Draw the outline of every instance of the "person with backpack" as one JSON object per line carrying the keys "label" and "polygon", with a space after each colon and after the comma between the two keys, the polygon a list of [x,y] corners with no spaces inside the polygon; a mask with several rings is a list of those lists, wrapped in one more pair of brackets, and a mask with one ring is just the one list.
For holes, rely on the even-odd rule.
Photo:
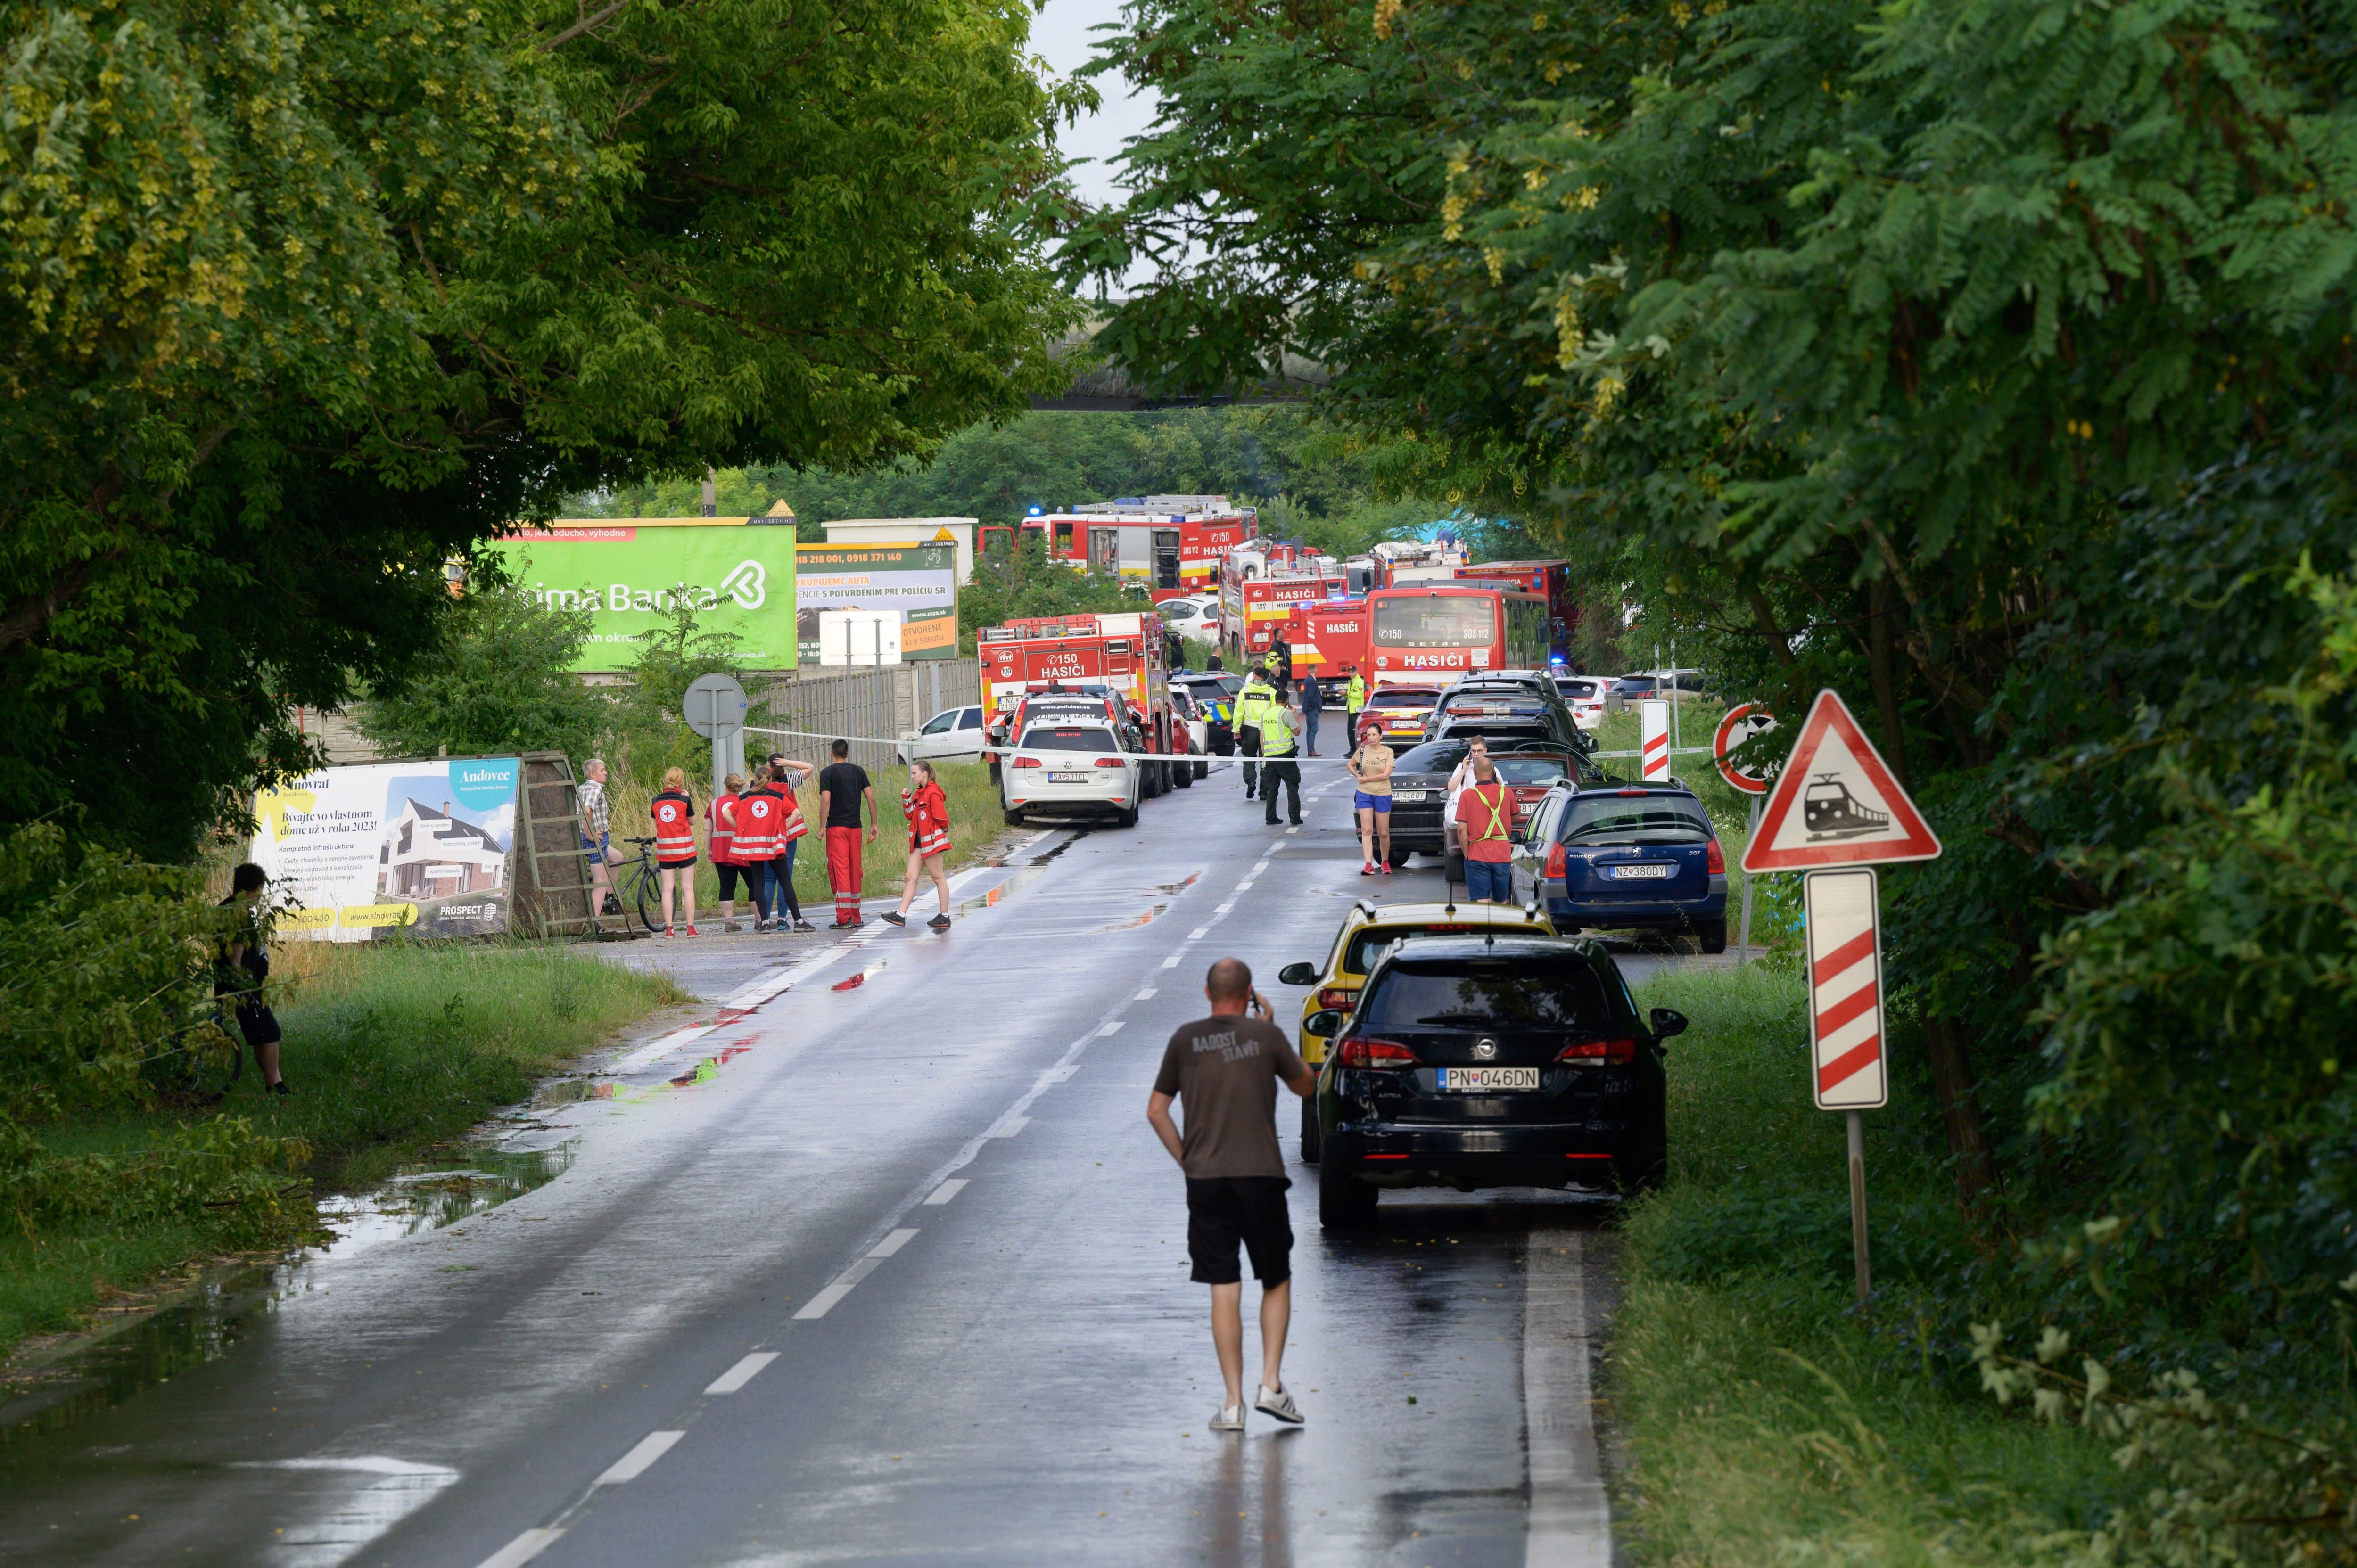
{"label": "person with backpack", "polygon": [[695,869],[697,863],[694,804],[687,793],[684,770],[675,767],[664,772],[662,790],[652,800],[650,810],[654,828],[654,849],[660,875],[664,938],[673,937],[674,894],[681,901],[684,935],[691,938],[698,935],[694,923]]}
{"label": "person with backpack", "polygon": [[902,793],[902,807],[909,826],[910,843],[904,890],[898,908],[881,918],[893,926],[905,926],[907,914],[918,895],[920,876],[929,875],[939,895],[940,912],[928,923],[931,929],[947,930],[952,923],[948,908],[950,894],[945,874],[946,855],[952,846],[949,835],[950,815],[948,804],[930,762],[919,758],[909,763],[909,788]]}

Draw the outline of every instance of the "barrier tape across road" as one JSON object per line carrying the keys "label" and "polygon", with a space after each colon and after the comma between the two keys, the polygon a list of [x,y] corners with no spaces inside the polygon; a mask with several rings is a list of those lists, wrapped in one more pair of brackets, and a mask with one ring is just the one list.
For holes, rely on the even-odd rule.
{"label": "barrier tape across road", "polygon": [[[1331,757],[1318,757],[1297,753],[1292,756],[1271,758],[1238,752],[1228,754],[1131,752],[1123,754],[1126,758],[1190,762],[1226,761],[1278,761],[1340,763],[1348,760],[1348,753]],[[898,747],[903,744],[903,737],[882,737],[749,725],[743,725],[744,733],[853,742]],[[1635,757],[1641,754],[1635,750],[1586,752],[1590,758]],[[1012,754],[1023,747],[985,745],[976,748],[974,755]],[[1672,755],[1711,755],[1711,747],[1674,748]]]}

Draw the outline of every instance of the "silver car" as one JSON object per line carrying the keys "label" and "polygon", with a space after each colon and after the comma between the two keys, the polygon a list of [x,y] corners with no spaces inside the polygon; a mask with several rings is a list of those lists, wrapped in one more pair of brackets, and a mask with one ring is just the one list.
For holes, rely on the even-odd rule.
{"label": "silver car", "polygon": [[1008,825],[1020,825],[1037,817],[1109,821],[1125,828],[1136,825],[1143,786],[1143,768],[1103,717],[1051,714],[1029,724],[1001,769],[1002,808]]}

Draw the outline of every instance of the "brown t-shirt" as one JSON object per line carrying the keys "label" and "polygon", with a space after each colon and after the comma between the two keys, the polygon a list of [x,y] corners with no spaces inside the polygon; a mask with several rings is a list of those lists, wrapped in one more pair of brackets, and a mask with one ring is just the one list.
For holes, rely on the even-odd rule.
{"label": "brown t-shirt", "polygon": [[1182,1026],[1170,1038],[1154,1087],[1157,1093],[1177,1096],[1182,1108],[1181,1165],[1189,1179],[1240,1176],[1286,1176],[1274,1121],[1279,1080],[1299,1077],[1306,1068],[1275,1024],[1239,1015],[1210,1017]]}

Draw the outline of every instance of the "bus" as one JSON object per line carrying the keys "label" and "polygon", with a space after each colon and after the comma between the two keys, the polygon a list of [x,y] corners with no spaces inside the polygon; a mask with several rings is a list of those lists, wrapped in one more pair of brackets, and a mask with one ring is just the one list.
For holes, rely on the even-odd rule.
{"label": "bus", "polygon": [[1551,643],[1547,601],[1539,596],[1463,583],[1433,583],[1375,590],[1367,596],[1372,681],[1413,675],[1443,679],[1484,669],[1546,669]]}

